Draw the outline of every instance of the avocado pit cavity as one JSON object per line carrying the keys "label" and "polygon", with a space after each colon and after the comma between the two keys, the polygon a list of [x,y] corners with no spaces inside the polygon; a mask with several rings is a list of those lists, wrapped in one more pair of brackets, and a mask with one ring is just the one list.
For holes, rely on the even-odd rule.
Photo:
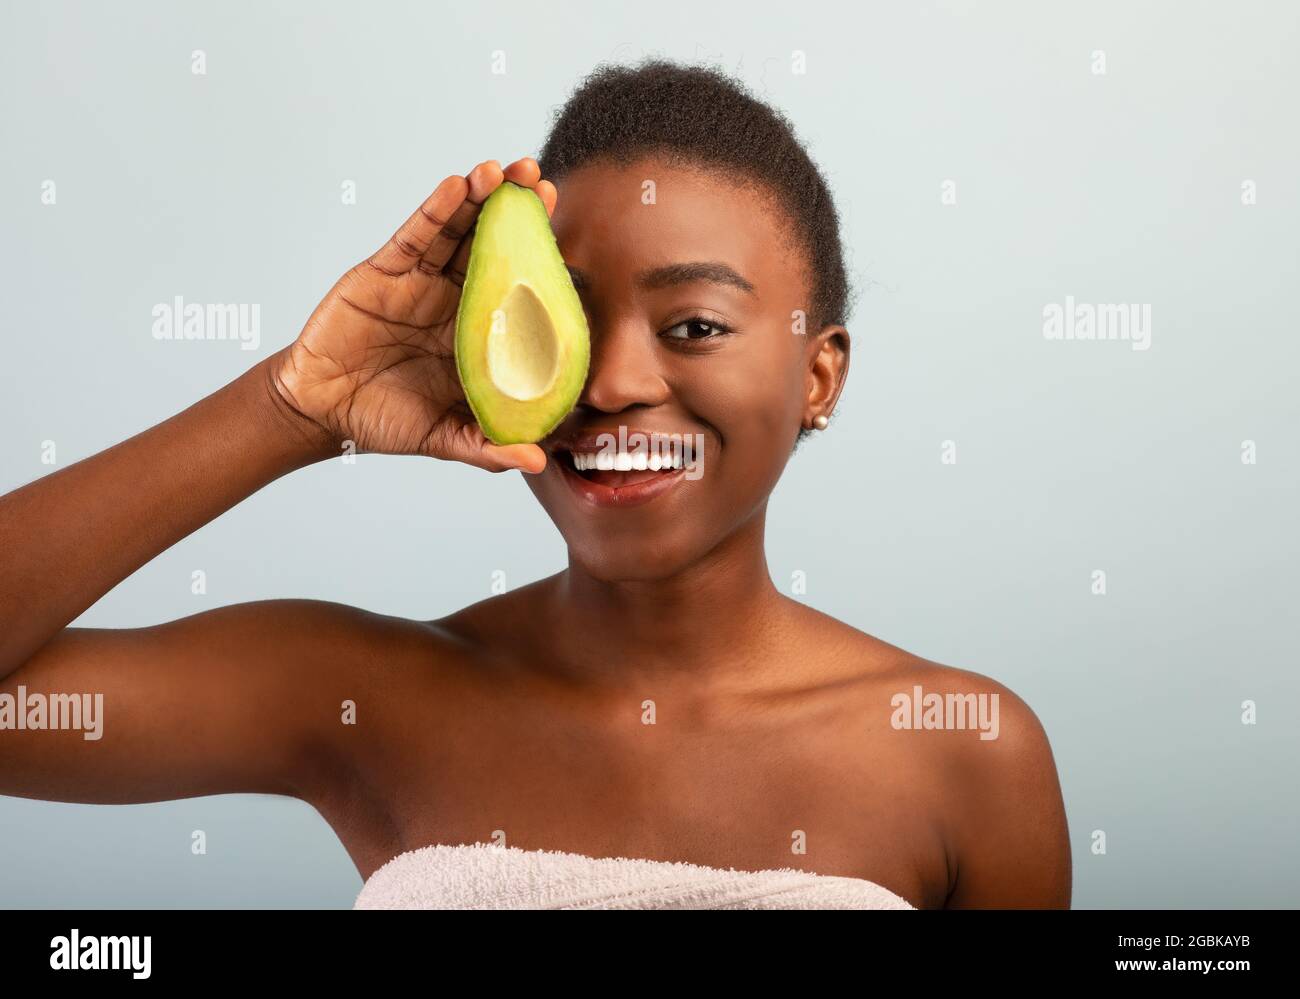
{"label": "avocado pit cavity", "polygon": [[490,380],[503,394],[519,401],[530,401],[543,396],[549,391],[557,376],[559,354],[556,330],[543,303],[528,285],[519,282],[510,291],[493,317],[487,345],[487,362]]}

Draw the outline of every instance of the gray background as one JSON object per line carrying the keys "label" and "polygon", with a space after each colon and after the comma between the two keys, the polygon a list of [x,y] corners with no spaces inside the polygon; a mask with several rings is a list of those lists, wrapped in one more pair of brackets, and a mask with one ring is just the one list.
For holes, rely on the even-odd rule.
{"label": "gray background", "polygon": [[[40,442],[54,440],[63,466],[167,418],[292,339],[337,275],[372,251],[446,174],[538,152],[551,112],[596,63],[653,54],[725,65],[790,115],[832,182],[859,286],[852,375],[832,430],[801,448],[772,500],[768,558],[779,586],[805,570],[809,603],[915,653],[1000,679],[1034,707],[1053,741],[1071,825],[1077,907],[1289,906],[1300,896],[1296,778],[1297,342],[1298,15],[1294,4],[1105,3],[973,5],[659,2],[651,5],[421,4],[6,4],[0,39],[0,288],[4,299],[0,489],[41,476]],[[227,603],[283,596],[319,597],[426,619],[487,596],[493,569],[517,585],[563,567],[563,543],[520,480],[422,459],[364,456],[351,468],[335,461],[283,479],[173,548],[103,598],[79,623],[128,628]],[[361,881],[331,829],[305,803],[242,794],[138,806],[84,806],[0,798],[0,906],[350,906]],[[261,303],[262,347],[152,339],[150,307],[178,294],[188,301]],[[1047,342],[1042,308],[1071,294],[1080,301],[1151,304],[1153,344]],[[207,830],[209,854],[190,856],[189,833]],[[208,75],[190,74],[191,50],[207,51]],[[957,181],[958,205],[940,205],[942,180]],[[208,572],[207,596],[189,592],[194,568]],[[1108,572],[1108,595],[1089,592],[1095,568]],[[1258,702],[1258,726],[1240,724],[1245,699]],[[1257,441],[1258,465],[1241,464],[1242,440]],[[44,179],[57,181],[57,206],[39,202]],[[343,180],[357,181],[358,204],[340,204]],[[789,72],[793,49],[807,52],[807,75]],[[957,442],[957,465],[939,463],[943,440]],[[1258,205],[1240,204],[1245,179],[1258,184]],[[1106,856],[1089,851],[1094,829],[1108,835]],[[1106,50],[1107,75],[1091,73],[1094,49]],[[507,75],[489,73],[496,49],[506,51]]]}

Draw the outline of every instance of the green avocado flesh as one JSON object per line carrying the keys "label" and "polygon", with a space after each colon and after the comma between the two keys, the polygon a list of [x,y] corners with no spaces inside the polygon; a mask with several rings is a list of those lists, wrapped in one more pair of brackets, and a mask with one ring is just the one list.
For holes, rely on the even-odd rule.
{"label": "green avocado flesh", "polygon": [[584,310],[558,248],[544,205],[534,191],[506,182],[487,198],[480,212],[457,316],[455,350],[458,374],[468,402],[485,436],[496,444],[531,443],[543,439],[572,411],[587,377],[591,340]]}

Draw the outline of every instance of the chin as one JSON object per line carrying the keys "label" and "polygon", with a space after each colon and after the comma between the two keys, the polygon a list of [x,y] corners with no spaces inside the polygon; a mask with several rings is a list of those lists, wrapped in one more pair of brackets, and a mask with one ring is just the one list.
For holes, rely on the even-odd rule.
{"label": "chin", "polygon": [[699,558],[693,550],[687,551],[684,546],[665,542],[662,537],[656,539],[648,538],[631,543],[613,543],[613,539],[567,539],[570,566],[579,569],[588,576],[606,583],[653,582],[669,579],[681,573]]}
{"label": "chin", "polygon": [[679,488],[652,501],[622,509],[603,507],[580,499],[565,481],[566,472],[554,460],[542,475],[528,478],[528,485],[567,544],[570,565],[599,580],[609,582],[653,581],[669,578],[682,571],[709,549],[697,538],[690,537],[693,520],[677,499],[683,488],[695,487],[697,482],[681,482]]}

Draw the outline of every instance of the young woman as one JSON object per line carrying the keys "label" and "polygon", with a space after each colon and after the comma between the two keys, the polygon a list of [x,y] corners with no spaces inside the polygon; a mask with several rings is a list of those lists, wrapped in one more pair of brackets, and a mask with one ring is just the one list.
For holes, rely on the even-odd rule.
{"label": "young woman", "polygon": [[[638,872],[796,872],[806,880],[715,898],[719,906],[781,907],[820,884],[863,888],[827,904],[938,907],[1068,907],[1071,863],[1063,804],[1049,744],[1032,710],[994,679],[922,660],[784,596],[773,586],[763,554],[766,502],[798,439],[827,424],[848,369],[847,290],[836,211],[822,178],[782,117],[717,72],[655,61],[593,73],[558,116],[539,161],[487,162],[444,180],[384,247],[340,278],[292,344],[167,422],[0,499],[0,692],[103,692],[105,736],[0,728],[0,794],[76,802],[139,802],[232,792],[284,793],[311,802],[339,835],[363,876],[441,844],[442,881],[486,855],[470,845],[493,842],[514,857],[643,862]],[[259,489],[300,467],[339,456],[346,440],[362,451],[423,455],[498,472],[518,468],[568,544],[567,570],[434,621],[411,621],[313,600],[233,605],[153,627],[115,631],[67,625],[138,567]],[[540,445],[494,446],[482,436],[465,403],[452,354],[452,333],[475,220],[484,199],[505,180],[533,189],[545,205],[592,327],[591,372],[575,411]],[[578,470],[574,454],[618,432],[680,434],[704,443],[701,475],[674,470]],[[981,738],[969,727],[899,727],[899,698],[923,691],[997,706],[996,738]],[[613,868],[594,867],[601,891],[582,897],[582,868],[566,868],[564,889],[572,905],[669,898],[608,884]],[[432,890],[411,866],[393,904],[474,904],[474,897]],[[518,904],[568,905],[543,891]]]}

